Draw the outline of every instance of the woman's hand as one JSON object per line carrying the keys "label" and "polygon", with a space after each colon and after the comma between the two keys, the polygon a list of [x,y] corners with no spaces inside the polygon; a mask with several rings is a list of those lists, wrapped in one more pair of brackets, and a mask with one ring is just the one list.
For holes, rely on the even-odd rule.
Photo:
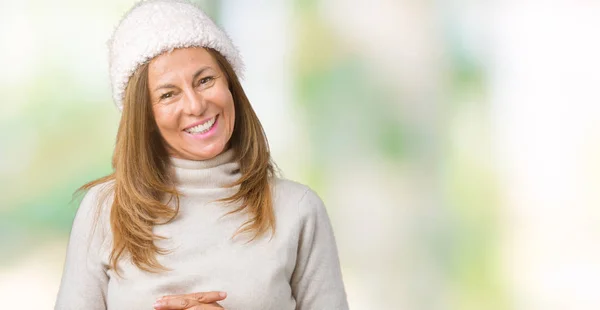
{"label": "woman's hand", "polygon": [[172,295],[164,296],[156,301],[154,305],[154,309],[159,310],[201,310],[224,309],[217,302],[226,298],[227,294],[224,292],[199,292],[199,293],[176,295]]}

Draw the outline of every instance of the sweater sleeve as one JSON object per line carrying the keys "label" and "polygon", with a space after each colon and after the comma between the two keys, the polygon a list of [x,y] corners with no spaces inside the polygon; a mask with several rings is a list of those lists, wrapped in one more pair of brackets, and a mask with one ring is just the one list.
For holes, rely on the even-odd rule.
{"label": "sweater sleeve", "polygon": [[315,192],[308,189],[299,203],[299,211],[302,228],[300,232],[296,264],[291,281],[292,292],[296,300],[298,310],[326,309],[337,310],[343,310],[348,309],[347,299],[344,287],[336,244],[331,224],[323,202]]}
{"label": "sweater sleeve", "polygon": [[99,205],[99,185],[88,191],[80,204],[73,223],[67,250],[66,258],[60,287],[55,305],[55,310],[83,309],[90,310],[105,310],[108,279],[106,266],[101,262],[101,250],[104,240],[105,232],[102,223],[102,216],[99,216],[97,225],[95,225],[96,216]]}

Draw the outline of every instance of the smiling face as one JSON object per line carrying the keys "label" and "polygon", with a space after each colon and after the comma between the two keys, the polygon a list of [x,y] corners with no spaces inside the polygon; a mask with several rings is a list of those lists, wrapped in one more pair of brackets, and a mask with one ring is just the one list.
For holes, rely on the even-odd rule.
{"label": "smiling face", "polygon": [[151,60],[148,67],[148,87],[153,114],[159,131],[165,142],[169,154],[174,157],[193,160],[206,160],[216,156],[225,150],[234,130],[235,114],[234,101],[228,86],[227,78],[217,62],[209,52],[202,48],[181,48],[160,55]]}

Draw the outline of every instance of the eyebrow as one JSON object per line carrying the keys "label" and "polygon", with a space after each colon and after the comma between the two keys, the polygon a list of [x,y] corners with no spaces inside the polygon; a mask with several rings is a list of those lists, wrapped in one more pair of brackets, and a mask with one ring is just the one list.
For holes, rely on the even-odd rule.
{"label": "eyebrow", "polygon": [[[205,71],[212,68],[210,66],[206,66],[199,69],[199,70],[195,72],[193,76],[193,80],[196,80],[198,76],[199,76]],[[176,86],[172,84],[161,84],[154,89],[154,91],[156,91],[160,89],[169,88],[176,88]]]}

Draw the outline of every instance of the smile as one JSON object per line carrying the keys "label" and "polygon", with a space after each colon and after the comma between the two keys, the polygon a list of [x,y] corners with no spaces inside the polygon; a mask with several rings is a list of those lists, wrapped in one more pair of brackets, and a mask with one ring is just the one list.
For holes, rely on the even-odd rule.
{"label": "smile", "polygon": [[189,128],[185,129],[186,132],[192,134],[202,134],[207,132],[212,128],[215,123],[217,116],[214,116],[214,117],[210,119],[205,122]]}

